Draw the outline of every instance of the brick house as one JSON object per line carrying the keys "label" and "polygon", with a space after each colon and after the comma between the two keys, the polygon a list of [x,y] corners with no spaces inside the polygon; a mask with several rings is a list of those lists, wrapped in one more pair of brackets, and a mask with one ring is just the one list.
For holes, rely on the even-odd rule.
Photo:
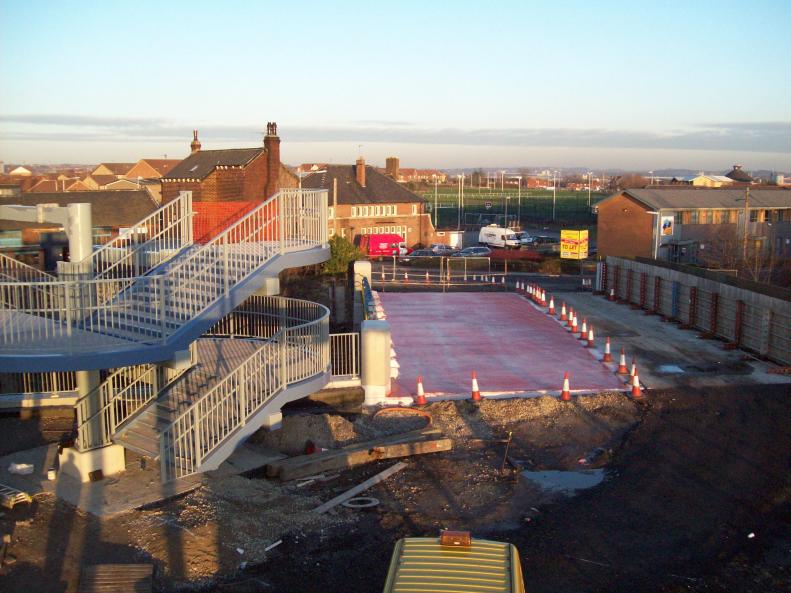
{"label": "brick house", "polygon": [[282,187],[297,187],[297,177],[280,163],[280,139],[277,135],[276,124],[270,122],[264,141],[264,145],[259,147],[217,150],[202,150],[196,130],[191,145],[191,154],[161,177],[163,202],[167,202],[178,196],[181,191],[192,191],[194,202],[221,202],[236,201],[259,202],[269,198]]}
{"label": "brick house", "polygon": [[426,245],[436,241],[435,230],[430,217],[425,211],[425,199],[413,193],[388,176],[367,165],[362,157],[353,165],[327,165],[323,171],[305,176],[301,187],[311,189],[327,189],[329,198],[329,236],[337,234],[352,241],[362,235],[381,233],[395,233],[401,235],[409,246]]}
{"label": "brick house", "polygon": [[627,189],[610,196],[598,203],[597,244],[599,256],[647,257],[674,262],[717,265],[726,243],[731,242],[730,250],[741,249],[744,242],[749,241],[751,247],[784,258],[791,257],[791,189],[749,189],[749,197],[745,188],[716,189],[670,186],[661,188]]}
{"label": "brick house", "polygon": [[172,169],[182,161],[178,159],[140,159],[125,175],[126,179],[135,180],[139,178],[144,179],[158,179],[167,174]]}
{"label": "brick house", "polygon": [[92,176],[98,175],[105,176],[111,175],[117,178],[125,177],[127,173],[136,163],[100,163],[91,173]]}

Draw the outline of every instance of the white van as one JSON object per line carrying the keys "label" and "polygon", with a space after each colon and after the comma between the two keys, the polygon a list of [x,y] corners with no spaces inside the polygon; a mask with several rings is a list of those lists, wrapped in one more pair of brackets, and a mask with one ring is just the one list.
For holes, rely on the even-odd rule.
{"label": "white van", "polygon": [[518,249],[520,246],[520,241],[515,232],[510,229],[499,227],[495,224],[481,228],[479,235],[479,244],[491,247],[510,248]]}

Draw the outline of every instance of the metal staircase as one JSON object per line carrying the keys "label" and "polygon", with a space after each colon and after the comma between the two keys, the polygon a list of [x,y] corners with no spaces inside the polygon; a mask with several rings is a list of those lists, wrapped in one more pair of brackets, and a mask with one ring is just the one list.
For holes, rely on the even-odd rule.
{"label": "metal staircase", "polygon": [[[95,253],[90,266],[82,262],[66,268],[77,280],[48,279],[40,282],[0,282],[0,371],[13,370],[23,371],[107,368],[165,359],[185,348],[215,322],[262,286],[266,274],[274,275],[286,267],[297,267],[325,261],[329,255],[326,221],[327,208],[326,191],[281,190],[203,246],[188,245],[168,231],[185,228],[184,218],[161,210],[151,216],[166,220],[156,242],[145,241],[131,249],[107,245]],[[83,278],[92,267],[97,272],[95,278]],[[123,273],[143,273],[134,277]]]}

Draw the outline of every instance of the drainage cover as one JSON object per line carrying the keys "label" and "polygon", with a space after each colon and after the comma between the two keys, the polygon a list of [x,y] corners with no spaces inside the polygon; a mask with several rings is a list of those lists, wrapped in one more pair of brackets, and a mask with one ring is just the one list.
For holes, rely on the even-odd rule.
{"label": "drainage cover", "polygon": [[349,508],[357,509],[368,508],[373,507],[379,505],[380,501],[376,498],[372,497],[354,497],[342,503],[342,506]]}

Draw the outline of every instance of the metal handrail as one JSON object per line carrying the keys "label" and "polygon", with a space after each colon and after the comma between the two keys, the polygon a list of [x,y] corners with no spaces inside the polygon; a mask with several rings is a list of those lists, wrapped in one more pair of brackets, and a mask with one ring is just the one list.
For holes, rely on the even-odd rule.
{"label": "metal handrail", "polygon": [[226,441],[230,435],[245,424],[249,418],[289,385],[317,375],[329,369],[329,309],[317,303],[310,303],[321,315],[314,320],[280,330],[262,342],[261,346],[222,380],[173,420],[160,435],[160,456],[163,482],[199,472],[203,460]]}
{"label": "metal handrail", "polygon": [[18,260],[0,253],[0,277],[16,282],[20,280],[21,275],[25,281],[32,281],[39,280],[43,278],[47,278],[56,279],[53,275],[38,269]]}
{"label": "metal handrail", "polygon": [[327,240],[326,211],[326,190],[282,190],[232,225],[208,243],[178,258],[160,274],[131,278],[112,278],[61,280],[46,282],[0,282],[0,315],[6,310],[17,314],[6,314],[0,332],[0,349],[4,345],[20,351],[34,351],[40,348],[41,340],[67,337],[69,350],[95,350],[107,342],[100,339],[107,334],[140,344],[163,341],[219,299],[228,295],[232,287],[252,274],[278,253],[325,245]]}

